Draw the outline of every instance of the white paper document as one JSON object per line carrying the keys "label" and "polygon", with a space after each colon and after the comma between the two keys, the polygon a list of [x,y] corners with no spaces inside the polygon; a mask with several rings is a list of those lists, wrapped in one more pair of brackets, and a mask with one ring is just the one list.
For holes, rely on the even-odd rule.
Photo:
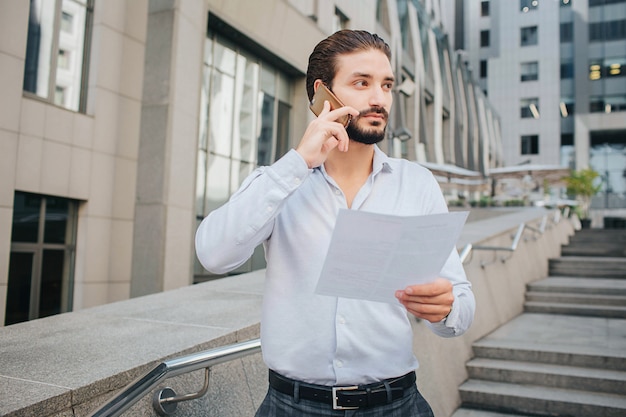
{"label": "white paper document", "polygon": [[396,216],[341,209],[339,213],[325,262],[316,289],[317,294],[377,301],[398,304],[394,293],[411,285],[431,282],[437,277],[456,244],[468,215],[468,211],[416,216]]}

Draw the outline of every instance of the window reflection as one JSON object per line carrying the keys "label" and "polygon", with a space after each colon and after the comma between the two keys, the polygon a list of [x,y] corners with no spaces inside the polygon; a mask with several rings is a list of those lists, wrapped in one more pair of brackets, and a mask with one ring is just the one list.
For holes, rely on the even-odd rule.
{"label": "window reflection", "polygon": [[521,118],[533,118],[537,119],[540,117],[539,110],[539,98],[528,98],[526,99],[521,99],[520,102],[521,114]]}
{"label": "window reflection", "polygon": [[233,77],[227,75],[216,71],[213,77],[209,106],[210,110],[210,115],[208,123],[209,131],[209,141],[208,146],[210,151],[220,155],[230,156],[233,130],[233,109],[234,81]]}
{"label": "window reflection", "polygon": [[[205,46],[204,75],[200,101],[201,102],[196,185],[196,214],[198,222],[211,211],[224,204],[238,188],[244,179],[258,166],[271,164],[289,150],[289,124],[291,108],[291,80],[267,62],[216,34],[210,34]],[[210,275],[197,262],[194,266],[196,283],[210,278]],[[257,259],[253,259],[236,272],[242,272],[253,265],[264,265]]]}
{"label": "window reflection", "polygon": [[537,26],[532,26],[530,27],[525,27],[521,28],[520,39],[520,45],[525,46],[538,45],[538,30]]}
{"label": "window reflection", "polygon": [[593,81],[603,78],[607,78],[622,77],[626,76],[626,57],[612,57],[599,60],[591,60],[589,64],[589,79]]}
{"label": "window reflection", "polygon": [[24,90],[46,100],[75,111],[84,111],[85,60],[84,53],[89,44],[86,34],[86,29],[89,24],[93,5],[85,1],[75,0],[30,0],[30,12],[23,86]]}
{"label": "window reflection", "polygon": [[537,60],[532,62],[521,63],[521,82],[529,81],[533,81],[538,80],[538,64]]}

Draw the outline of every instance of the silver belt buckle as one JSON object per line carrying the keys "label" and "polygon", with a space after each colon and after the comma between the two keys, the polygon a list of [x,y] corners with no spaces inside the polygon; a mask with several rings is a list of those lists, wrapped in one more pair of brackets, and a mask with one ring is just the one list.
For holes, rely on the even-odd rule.
{"label": "silver belt buckle", "polygon": [[346,391],[357,390],[360,388],[357,386],[348,386],[344,387],[332,387],[332,406],[334,410],[351,410],[360,408],[358,407],[351,407],[341,406],[337,404],[338,397],[337,396],[337,392],[340,391]]}

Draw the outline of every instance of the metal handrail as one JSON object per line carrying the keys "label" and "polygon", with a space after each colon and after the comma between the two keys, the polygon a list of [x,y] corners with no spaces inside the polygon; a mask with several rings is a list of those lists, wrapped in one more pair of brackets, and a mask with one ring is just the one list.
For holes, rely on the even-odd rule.
{"label": "metal handrail", "polygon": [[532,226],[526,225],[527,228],[534,231],[539,233],[542,234],[545,232],[547,224],[548,219],[548,215],[544,215],[541,222],[539,227],[537,228]]}
{"label": "metal handrail", "polygon": [[524,230],[526,226],[525,223],[521,223],[518,227],[516,234],[514,236],[512,243],[510,247],[500,246],[473,246],[473,250],[493,250],[497,251],[499,250],[513,252],[516,250]]}
{"label": "metal handrail", "polygon": [[[544,215],[538,228],[522,223],[519,225],[516,233],[513,238],[511,246],[475,246],[469,243],[464,246],[459,255],[461,261],[463,265],[473,252],[475,250],[483,250],[504,251],[513,252],[516,250],[525,229],[531,230],[540,234],[544,233],[547,227],[548,221],[548,216]],[[552,223],[558,223],[561,219],[561,213],[558,209],[552,219]],[[483,268],[486,264],[481,263]],[[503,259],[504,262],[507,259]]]}
{"label": "metal handrail", "polygon": [[[155,407],[158,413],[157,405],[174,404],[171,410],[175,409],[175,402],[198,398],[198,394],[205,393],[208,388],[208,369],[213,366],[256,353],[260,351],[261,347],[260,338],[249,341],[238,343],[201,352],[162,362],[149,372],[128,385],[119,393],[89,415],[91,417],[115,417],[119,416],[166,379],[203,369],[207,370],[204,388],[197,393],[164,398],[159,395],[165,392],[169,395],[175,395],[172,389],[167,388],[158,392],[154,397]],[[161,410],[163,415],[169,414],[168,410]]]}

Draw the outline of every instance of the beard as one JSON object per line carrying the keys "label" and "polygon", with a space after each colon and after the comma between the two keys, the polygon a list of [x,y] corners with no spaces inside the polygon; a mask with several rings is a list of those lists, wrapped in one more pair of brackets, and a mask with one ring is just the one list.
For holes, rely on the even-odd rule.
{"label": "beard", "polygon": [[[352,120],[346,128],[346,131],[350,140],[364,144],[369,145],[375,144],[381,142],[385,137],[387,124],[386,123],[388,117],[388,113],[383,107],[374,107],[360,112],[360,114],[354,118]],[[371,128],[363,128],[357,124],[364,114],[379,113],[383,115],[385,124],[381,130],[375,128],[383,123],[381,122],[373,122]]]}

